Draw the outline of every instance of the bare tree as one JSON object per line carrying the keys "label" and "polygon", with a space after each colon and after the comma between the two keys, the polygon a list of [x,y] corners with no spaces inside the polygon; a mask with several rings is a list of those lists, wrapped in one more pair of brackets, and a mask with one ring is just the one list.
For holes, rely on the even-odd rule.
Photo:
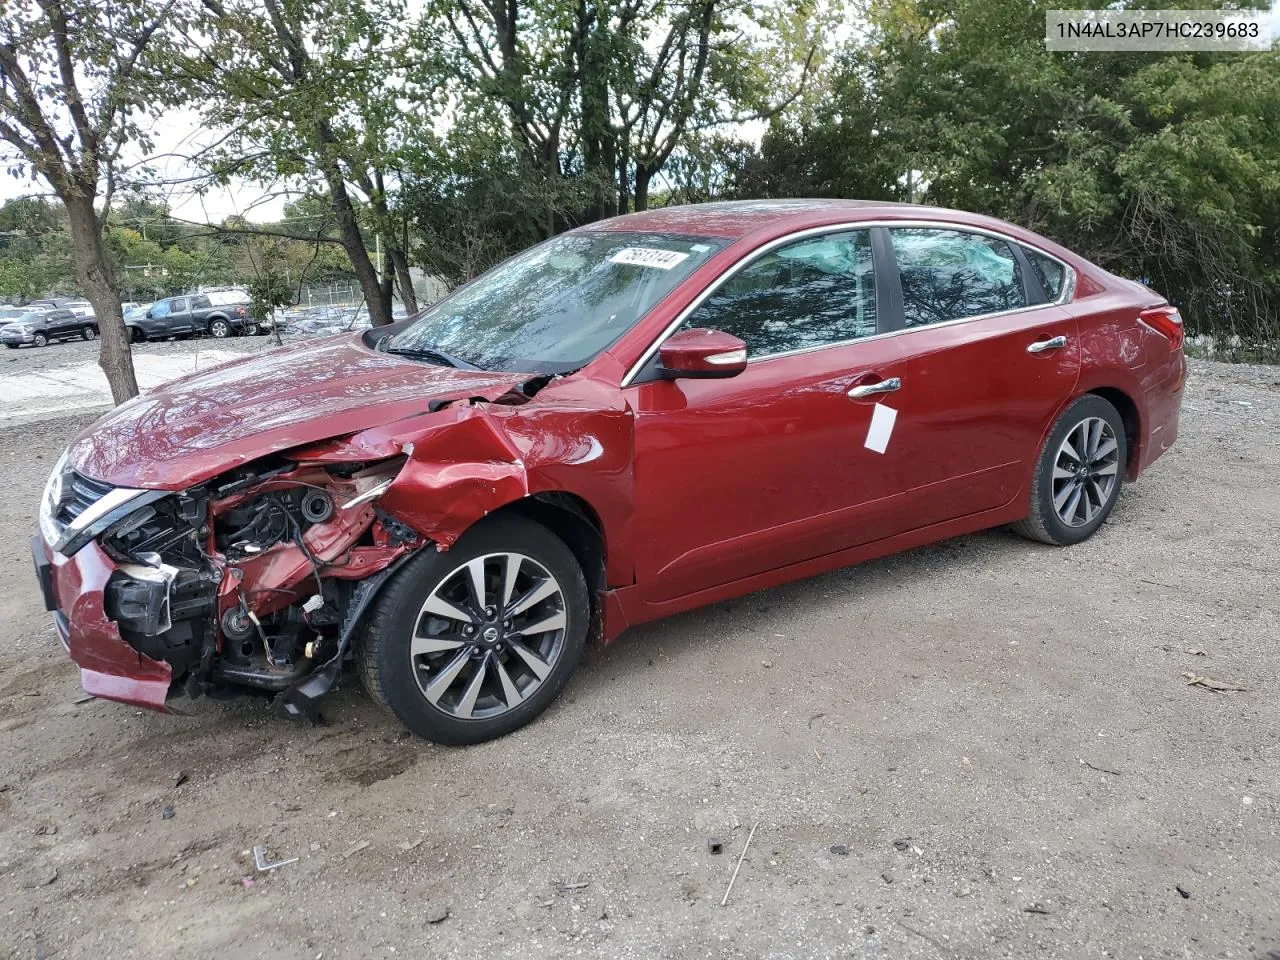
{"label": "bare tree", "polygon": [[14,175],[32,175],[43,180],[67,208],[77,279],[95,311],[102,337],[99,361],[117,404],[137,395],[138,389],[121,308],[117,280],[103,241],[103,229],[117,180],[117,168],[123,149],[131,143],[148,146],[142,119],[173,102],[175,91],[153,68],[156,54],[178,17],[178,0],[19,0],[7,4],[0,22],[0,155]]}

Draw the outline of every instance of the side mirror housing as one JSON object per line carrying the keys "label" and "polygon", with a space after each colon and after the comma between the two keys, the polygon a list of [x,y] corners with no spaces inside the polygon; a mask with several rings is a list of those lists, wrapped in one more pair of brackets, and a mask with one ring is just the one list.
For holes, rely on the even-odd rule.
{"label": "side mirror housing", "polygon": [[691,378],[704,379],[732,378],[744,371],[747,363],[747,344],[739,338],[725,332],[702,328],[679,331],[665,341],[659,352],[661,376],[665,379]]}

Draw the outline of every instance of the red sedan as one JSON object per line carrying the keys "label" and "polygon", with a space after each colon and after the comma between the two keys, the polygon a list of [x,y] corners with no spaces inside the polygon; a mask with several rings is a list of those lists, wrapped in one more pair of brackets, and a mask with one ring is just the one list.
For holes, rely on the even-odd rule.
{"label": "red sedan", "polygon": [[418,316],[390,327],[283,348],[194,374],[120,406],[73,442],[49,479],[32,548],[45,599],[90,694],[161,709],[170,697],[236,689],[270,691],[286,714],[306,714],[354,659],[370,692],[415,732],[442,743],[478,743],[525,725],[554,699],[578,664],[589,634],[609,642],[630,625],[944,538],[1005,524],[1034,539],[1067,546],[1091,536],[1108,517],[1121,491],[1175,441],[1185,369],[1179,311],[1143,285],[1116,277],[1040,236],[992,218],[918,206],[834,201],[761,201],[672,208],[619,217],[558,236],[505,262]]}

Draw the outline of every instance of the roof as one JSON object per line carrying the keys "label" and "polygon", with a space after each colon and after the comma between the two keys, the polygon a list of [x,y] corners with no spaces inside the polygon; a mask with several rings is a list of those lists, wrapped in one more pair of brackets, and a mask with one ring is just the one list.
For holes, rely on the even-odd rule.
{"label": "roof", "polygon": [[780,199],[731,201],[665,207],[616,217],[594,223],[583,229],[596,230],[654,232],[738,239],[761,229],[820,225],[825,221],[836,222],[884,217],[929,216],[944,213],[954,215],[955,211],[896,202],[840,199],[797,199]]}

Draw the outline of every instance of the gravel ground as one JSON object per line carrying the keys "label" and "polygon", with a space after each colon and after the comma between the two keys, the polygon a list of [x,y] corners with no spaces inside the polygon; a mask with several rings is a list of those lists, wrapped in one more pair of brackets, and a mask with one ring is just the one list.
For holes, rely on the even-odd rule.
{"label": "gravel ground", "polygon": [[[0,957],[575,957],[1171,957],[1280,957],[1280,709],[1274,692],[1280,645],[1276,596],[1280,507],[1280,370],[1193,362],[1180,443],[1124,495],[1111,521],[1087,544],[1060,551],[999,531],[958,539],[642,627],[591,655],[560,701],[534,725],[498,743],[446,750],[411,738],[350,683],[330,700],[324,727],[281,721],[256,699],[184,702],[175,717],[80,698],[76,671],[57,645],[38,598],[25,547],[39,490],[58,451],[86,417],[0,430],[11,508],[0,512]],[[298,862],[254,877],[252,845]],[[1188,670],[1247,688],[1218,694],[1186,682]],[[719,905],[752,824],[759,823],[727,907]]]}

